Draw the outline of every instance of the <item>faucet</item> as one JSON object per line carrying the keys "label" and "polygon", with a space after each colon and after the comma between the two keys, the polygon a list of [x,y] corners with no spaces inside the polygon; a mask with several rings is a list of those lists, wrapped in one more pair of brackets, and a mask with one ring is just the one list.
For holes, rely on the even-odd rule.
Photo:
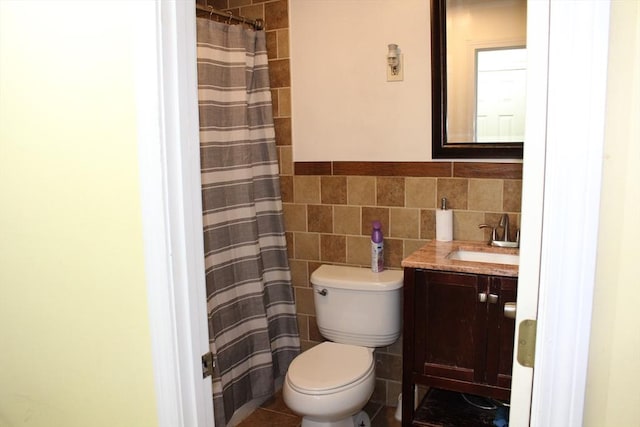
{"label": "faucet", "polygon": [[507,214],[505,214],[507,213],[503,214],[499,222],[498,227],[504,228],[503,229],[503,236],[502,241],[504,242],[508,242],[509,240],[509,218]]}
{"label": "faucet", "polygon": [[[478,228],[488,228],[492,229],[489,244],[493,246],[504,247],[510,247],[515,248],[519,247],[520,239],[520,230],[518,229],[516,233],[516,241],[510,241],[509,238],[510,233],[509,230],[509,218],[506,213],[501,216],[497,228],[487,224],[479,224]],[[503,231],[501,238],[499,239],[497,229],[502,227]]]}

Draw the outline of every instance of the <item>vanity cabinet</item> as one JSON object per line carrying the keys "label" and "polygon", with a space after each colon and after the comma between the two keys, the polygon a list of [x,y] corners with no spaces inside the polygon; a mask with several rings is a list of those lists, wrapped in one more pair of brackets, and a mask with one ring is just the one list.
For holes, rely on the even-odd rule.
{"label": "vanity cabinet", "polygon": [[415,384],[507,400],[510,395],[515,320],[504,315],[504,303],[516,301],[517,277],[507,277],[413,268],[405,268],[404,282],[403,371],[403,414],[404,426],[423,425],[414,421],[413,397]]}

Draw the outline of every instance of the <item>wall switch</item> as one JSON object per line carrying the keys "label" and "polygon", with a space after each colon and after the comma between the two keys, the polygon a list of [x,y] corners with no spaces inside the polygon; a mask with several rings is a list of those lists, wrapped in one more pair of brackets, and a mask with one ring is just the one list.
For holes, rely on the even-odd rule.
{"label": "wall switch", "polygon": [[400,64],[398,68],[397,72],[395,75],[392,71],[392,67],[388,65],[387,64],[386,70],[387,68],[387,80],[388,82],[395,81],[403,81],[404,64],[403,60],[403,56],[401,53],[399,56],[399,60]]}

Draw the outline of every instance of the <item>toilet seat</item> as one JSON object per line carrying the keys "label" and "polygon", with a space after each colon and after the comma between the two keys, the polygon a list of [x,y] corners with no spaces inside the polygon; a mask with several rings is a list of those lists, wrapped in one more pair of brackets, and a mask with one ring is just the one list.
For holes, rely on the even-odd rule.
{"label": "toilet seat", "polygon": [[349,388],[364,380],[373,373],[374,367],[372,352],[369,348],[331,342],[323,342],[296,357],[290,364],[287,375],[287,381],[290,387],[300,393],[318,395],[333,394]]}

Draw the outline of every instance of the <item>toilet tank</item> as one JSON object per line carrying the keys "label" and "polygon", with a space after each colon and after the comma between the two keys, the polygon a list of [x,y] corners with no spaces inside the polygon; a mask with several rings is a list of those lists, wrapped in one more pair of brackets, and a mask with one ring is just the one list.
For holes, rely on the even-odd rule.
{"label": "toilet tank", "polygon": [[403,282],[403,270],[386,270],[375,274],[371,269],[345,266],[323,265],[312,273],[311,280],[314,292],[314,301],[318,328],[324,337],[335,342],[371,347],[386,346],[396,341],[401,331],[401,298]]}

